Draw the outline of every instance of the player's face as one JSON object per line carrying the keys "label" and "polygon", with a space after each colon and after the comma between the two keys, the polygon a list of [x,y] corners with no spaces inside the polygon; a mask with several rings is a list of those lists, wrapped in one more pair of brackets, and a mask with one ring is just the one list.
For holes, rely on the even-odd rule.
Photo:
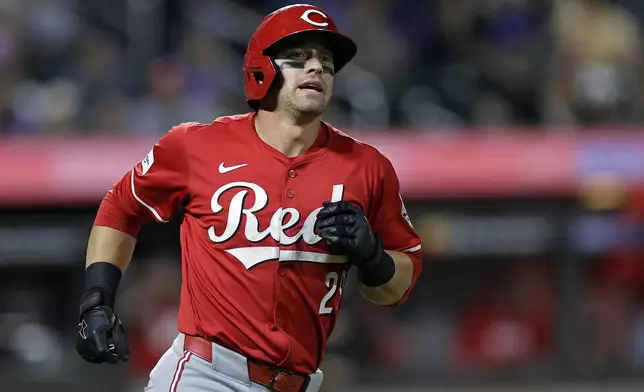
{"label": "player's face", "polygon": [[278,94],[278,105],[295,114],[314,116],[321,115],[326,108],[332,95],[334,76],[333,53],[321,44],[315,43],[303,43],[283,50],[277,53],[275,61],[280,68],[283,76],[283,84]]}

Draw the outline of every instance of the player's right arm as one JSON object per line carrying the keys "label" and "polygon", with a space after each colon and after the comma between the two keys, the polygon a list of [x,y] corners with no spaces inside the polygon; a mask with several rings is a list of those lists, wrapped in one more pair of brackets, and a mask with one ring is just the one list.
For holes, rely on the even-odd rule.
{"label": "player's right arm", "polygon": [[117,289],[123,274],[130,262],[136,243],[136,238],[143,223],[153,220],[166,224],[171,218],[175,210],[186,200],[189,177],[186,148],[186,132],[193,124],[182,124],[173,128],[165,134],[142,161],[138,163],[115,184],[102,201],[96,216],[88,243],[86,255],[86,278],[85,289],[80,302],[80,312],[79,335],[77,341],[77,349],[82,358],[90,362],[108,362],[113,363],[128,359],[129,354],[123,329],[114,312],[114,305]]}
{"label": "player's right arm", "polygon": [[86,260],[87,267],[96,262],[107,262],[115,265],[124,272],[130,261],[141,225],[152,220],[166,224],[171,218],[174,212],[186,198],[189,175],[186,150],[186,132],[194,124],[179,124],[166,133],[153,147],[144,159],[138,163],[116,183],[103,199],[96,216],[88,244]]}
{"label": "player's right arm", "polygon": [[92,264],[98,262],[106,262],[112,264],[122,272],[124,272],[132,258],[136,243],[136,238],[125,232],[105,226],[93,226],[89,238],[86,255],[86,268]]}

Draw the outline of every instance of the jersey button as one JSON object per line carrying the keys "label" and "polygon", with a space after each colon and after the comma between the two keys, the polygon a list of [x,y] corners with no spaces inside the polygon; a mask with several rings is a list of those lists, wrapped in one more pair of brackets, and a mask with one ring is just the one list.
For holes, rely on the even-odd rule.
{"label": "jersey button", "polygon": [[279,269],[279,275],[284,276],[285,276],[287,272],[286,268],[282,267],[280,268]]}
{"label": "jersey button", "polygon": [[295,191],[293,189],[289,189],[287,192],[287,197],[289,198],[293,198],[295,195]]}
{"label": "jersey button", "polygon": [[295,178],[297,175],[296,171],[294,169],[290,169],[292,170],[289,170],[288,174],[290,178]]}

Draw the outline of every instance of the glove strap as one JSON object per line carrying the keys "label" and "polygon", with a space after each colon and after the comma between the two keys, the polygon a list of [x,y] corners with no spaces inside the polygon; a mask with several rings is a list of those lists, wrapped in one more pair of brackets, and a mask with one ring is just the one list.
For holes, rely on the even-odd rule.
{"label": "glove strap", "polygon": [[391,280],[395,273],[395,263],[392,257],[384,251],[380,240],[376,236],[376,250],[373,255],[368,261],[357,268],[357,277],[366,287],[376,287],[385,284]]}
{"label": "glove strap", "polygon": [[80,305],[80,313],[82,315],[86,311],[91,308],[104,305],[113,309],[114,307],[116,293],[122,276],[122,272],[116,265],[106,262],[94,262],[86,270],[86,283],[85,290],[82,297]]}

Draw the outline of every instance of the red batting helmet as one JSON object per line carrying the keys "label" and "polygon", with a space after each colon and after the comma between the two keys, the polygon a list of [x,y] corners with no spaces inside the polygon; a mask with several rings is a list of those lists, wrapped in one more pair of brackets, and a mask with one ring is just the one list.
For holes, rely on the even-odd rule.
{"label": "red batting helmet", "polygon": [[321,9],[315,6],[306,4],[297,4],[281,8],[271,13],[264,18],[250,39],[244,59],[243,65],[246,99],[251,108],[256,109],[257,102],[265,97],[279,72],[277,66],[267,54],[268,50],[276,44],[286,38],[305,33],[320,34],[328,44],[334,56],[334,67],[336,72],[343,68],[354,56],[358,50],[354,41],[339,32],[333,20]]}

